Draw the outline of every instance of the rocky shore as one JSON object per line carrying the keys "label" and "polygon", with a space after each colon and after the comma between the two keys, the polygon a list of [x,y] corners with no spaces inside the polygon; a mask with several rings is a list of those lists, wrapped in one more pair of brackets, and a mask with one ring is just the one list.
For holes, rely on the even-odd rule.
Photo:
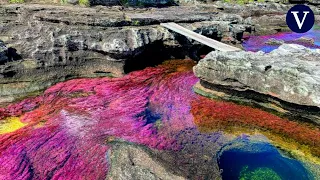
{"label": "rocky shore", "polygon": [[[168,7],[164,8],[137,8],[116,6],[110,7],[97,6],[93,7],[65,6],[38,4],[1,4],[0,9],[0,38],[1,42],[0,75],[0,103],[10,102],[41,91],[58,82],[81,77],[94,77],[109,76],[118,77],[134,70],[157,64],[166,59],[180,59],[188,57],[198,60],[200,55],[207,54],[211,50],[192,40],[163,28],[159,24],[163,22],[175,22],[187,28],[211,38],[236,46],[241,47],[241,41],[244,34],[268,34],[287,30],[284,15],[289,6],[281,3],[256,3],[244,5],[238,5],[227,3],[215,2],[215,3]],[[315,10],[315,14],[320,14],[316,7],[311,7]]]}
{"label": "rocky shore", "polygon": [[197,92],[206,96],[212,97],[216,97],[241,103],[245,103],[263,108],[267,110],[275,112],[280,115],[284,115],[312,122],[318,125],[320,124],[320,93],[320,73],[319,69],[320,65],[320,53],[319,49],[313,50],[300,45],[290,44],[283,44],[277,49],[269,53],[264,53],[260,51],[255,53],[242,51],[225,53],[216,51],[209,54],[194,67],[195,75],[200,78],[200,83],[195,86]]}
{"label": "rocky shore", "polygon": [[0,29],[1,39],[10,51],[6,51],[9,57],[1,57],[0,74],[0,91],[1,101],[11,101],[20,96],[44,89],[51,85],[68,79],[80,77],[120,76],[133,70],[157,64],[165,59],[178,58],[184,58],[190,56],[203,46],[177,34],[171,32],[159,25],[162,22],[175,22],[202,34],[234,45],[239,44],[244,32],[252,31],[252,26],[244,21],[240,16],[218,12],[216,8],[188,7],[172,7],[161,9],[152,8],[138,9],[122,9],[122,7],[99,7],[93,8],[35,5],[5,5],[0,7],[1,23]]}
{"label": "rocky shore", "polygon": [[[266,45],[281,47],[269,53],[240,51],[234,52],[218,52],[160,26],[163,22],[174,22],[184,27],[216,40],[242,48],[243,36],[272,34],[288,30],[284,16],[290,7],[291,0],[272,0],[245,4],[198,1],[113,1],[93,0],[89,1],[67,0],[56,2],[37,4],[36,0],[23,4],[4,3],[0,0],[0,163],[0,179],[195,179],[228,179],[226,174],[239,178],[255,176],[255,172],[262,172],[261,178],[279,177],[278,172],[285,180],[298,175],[305,179],[319,177],[320,138],[320,51],[299,45],[289,44],[286,40],[276,38],[263,41]],[[301,36],[290,43],[316,45],[317,39]],[[320,22],[319,4],[314,0],[303,1],[310,5],[316,15],[316,21]],[[249,153],[238,160],[227,153],[231,152]],[[250,172],[247,166],[255,163],[257,171]],[[142,3],[148,6],[128,7]],[[199,62],[188,60],[169,60],[190,58]],[[112,7],[95,5],[117,5]],[[179,6],[163,7],[170,4]],[[203,60],[199,58],[208,53]],[[236,168],[243,173],[234,172]],[[161,8],[149,7],[161,5]]]}

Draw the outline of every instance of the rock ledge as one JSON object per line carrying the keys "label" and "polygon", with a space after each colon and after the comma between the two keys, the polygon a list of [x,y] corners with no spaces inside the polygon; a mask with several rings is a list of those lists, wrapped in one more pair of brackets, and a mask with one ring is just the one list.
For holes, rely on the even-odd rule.
{"label": "rock ledge", "polygon": [[[310,120],[320,125],[320,113],[319,115],[320,103],[320,49],[313,50],[300,45],[290,44],[284,44],[277,49],[269,53],[259,52],[246,52],[242,51],[236,52],[220,52],[216,51],[212,52],[199,62],[194,68],[195,75],[200,78],[200,85],[195,86],[200,92],[202,88],[213,90],[216,92],[225,92],[219,96],[232,100],[250,99],[245,101],[255,104],[261,104],[268,109],[276,110],[278,112]],[[207,94],[215,94],[211,92]]]}

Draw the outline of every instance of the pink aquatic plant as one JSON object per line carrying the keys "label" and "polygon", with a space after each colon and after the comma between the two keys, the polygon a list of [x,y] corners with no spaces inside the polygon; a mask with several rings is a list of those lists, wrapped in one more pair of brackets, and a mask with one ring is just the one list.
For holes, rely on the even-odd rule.
{"label": "pink aquatic plant", "polygon": [[[187,60],[178,60],[164,63],[160,66],[133,72],[121,78],[92,78],[76,79],[56,84],[45,91],[42,95],[21,101],[0,109],[0,125],[5,126],[9,118],[16,117],[25,125],[17,130],[0,134],[0,179],[105,179],[108,172],[109,163],[106,156],[107,152],[111,147],[109,143],[116,139],[140,144],[154,149],[176,151],[180,152],[182,148],[191,157],[205,158],[203,162],[208,162],[214,155],[212,149],[216,150],[225,143],[220,133],[208,134],[201,134],[197,129],[197,124],[204,122],[214,122],[209,117],[219,117],[222,123],[232,121],[230,118],[239,118],[246,124],[250,124],[262,126],[258,116],[262,115],[268,119],[267,113],[257,110],[253,110],[258,114],[251,114],[251,121],[246,121],[242,110],[249,112],[253,108],[241,108],[242,106],[231,103],[221,103],[204,98],[192,92],[193,85],[199,80],[193,75],[192,69],[194,62]],[[184,163],[185,159],[181,159],[176,161]],[[206,158],[199,152],[206,153]],[[266,126],[270,126],[270,122],[266,122]],[[205,116],[199,116],[200,111]],[[279,117],[276,122],[282,122]]]}
{"label": "pink aquatic plant", "polygon": [[[62,178],[67,179],[105,179],[108,170],[106,154],[109,147],[107,141],[115,137],[123,140],[145,145],[152,148],[161,149],[176,149],[175,140],[168,135],[172,132],[180,130],[193,125],[192,117],[189,112],[189,101],[196,96],[192,91],[192,86],[197,80],[190,69],[193,65],[192,61],[174,61],[178,64],[173,63],[132,73],[122,78],[114,78],[76,79],[65,82],[59,83],[46,90],[41,96],[27,99],[0,109],[2,122],[8,117],[17,117],[27,125],[16,131],[0,135],[0,179],[26,179],[30,178],[41,179],[51,178],[56,179]],[[162,124],[158,127],[154,126],[156,121]]]}

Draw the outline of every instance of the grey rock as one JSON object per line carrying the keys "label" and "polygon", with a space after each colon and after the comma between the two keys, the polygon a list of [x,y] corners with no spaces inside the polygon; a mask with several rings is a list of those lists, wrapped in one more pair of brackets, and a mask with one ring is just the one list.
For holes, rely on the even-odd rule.
{"label": "grey rock", "polygon": [[212,179],[221,180],[221,172],[218,165],[217,156],[218,153],[223,146],[228,143],[229,138],[219,133],[202,134],[195,128],[187,128],[177,134],[176,138],[178,143],[184,147],[178,151],[168,150],[161,150],[150,148],[121,140],[116,138],[108,138],[106,142],[110,148],[107,154],[108,162],[110,162],[108,172],[107,179],[186,179]]}
{"label": "grey rock", "polygon": [[312,4],[316,5],[320,5],[320,1],[318,0],[308,0],[309,3]]}
{"label": "grey rock", "polygon": [[279,40],[272,38],[268,39],[265,43],[265,44],[272,45],[280,45],[284,44],[284,41],[283,40]]}
{"label": "grey rock", "polygon": [[300,45],[290,44],[284,44],[277,49],[269,53],[259,52],[246,52],[242,51],[236,52],[213,52],[209,54],[203,59],[194,68],[195,75],[203,82],[213,85],[217,85],[240,92],[251,91],[259,94],[273,97],[279,101],[279,103],[283,102],[282,108],[286,111],[291,111],[285,105],[289,105],[297,108],[299,112],[308,107],[315,107],[315,114],[310,113],[301,115],[314,122],[320,125],[320,116],[319,112],[320,102],[320,53],[319,49],[313,50]]}
{"label": "grey rock", "polygon": [[110,169],[108,175],[106,179],[111,180],[134,180],[138,179],[145,180],[160,180],[158,179],[169,180],[173,179],[182,180],[187,178],[178,175],[168,169],[163,165],[164,163],[158,160],[150,149],[144,147],[126,143],[117,143],[112,146],[108,153],[109,162],[111,162]]}
{"label": "grey rock", "polygon": [[320,4],[319,0],[287,0],[291,3],[307,3],[315,5],[320,5]]}
{"label": "grey rock", "polygon": [[6,46],[3,41],[0,40],[0,65],[3,61],[4,62],[8,60],[7,54],[7,50],[8,50]]}
{"label": "grey rock", "polygon": [[251,23],[255,25],[255,32],[253,32],[257,35],[274,34],[278,32],[283,32],[288,31],[290,30],[287,25],[286,22],[286,15],[284,14],[281,15],[278,14],[274,15],[265,15],[252,17]]}
{"label": "grey rock", "polygon": [[313,38],[307,37],[301,37],[295,40],[294,41],[294,42],[306,44],[310,45],[314,45],[315,40]]}
{"label": "grey rock", "polygon": [[[226,3],[223,1],[217,1],[215,4],[220,10],[221,8],[223,12],[228,13],[236,14],[246,19],[245,21],[255,26],[253,33],[257,35],[273,34],[279,32],[283,32],[290,31],[286,23],[286,14],[292,5],[287,2],[287,0],[279,0],[272,1],[261,2],[263,3],[254,2],[242,5],[234,3]],[[320,22],[320,9],[316,6],[310,5],[310,7],[313,11],[315,15],[316,22]]]}
{"label": "grey rock", "polygon": [[[240,16],[221,13],[213,13],[214,7],[192,7],[144,8],[137,9],[133,8],[120,9],[122,7],[97,7],[93,8],[62,6],[38,5],[22,5],[6,5],[0,6],[0,29],[1,39],[6,39],[6,43],[12,48],[17,50],[22,59],[6,63],[0,66],[0,96],[4,99],[14,99],[22,94],[27,95],[32,92],[40,90],[58,82],[73,78],[84,77],[95,77],[103,75],[121,76],[133,69],[136,61],[144,60],[146,64],[150,63],[149,59],[156,57],[165,59],[174,58],[184,58],[189,55],[189,50],[198,43],[184,37],[160,26],[160,22],[172,21],[202,34],[228,43],[239,44],[244,31],[250,31],[251,25],[243,24],[243,20]],[[24,67],[26,59],[34,64],[28,68]]]}

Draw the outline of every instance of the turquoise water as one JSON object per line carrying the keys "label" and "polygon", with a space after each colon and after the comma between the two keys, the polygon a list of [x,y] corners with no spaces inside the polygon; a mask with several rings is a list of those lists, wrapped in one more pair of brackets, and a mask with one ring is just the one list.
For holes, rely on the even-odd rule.
{"label": "turquoise water", "polygon": [[[225,180],[271,180],[298,180],[315,179],[302,163],[279,152],[279,150],[271,144],[264,137],[262,142],[260,138],[254,140],[244,134],[242,137],[237,138],[221,149],[218,155],[219,159],[218,161],[220,170],[222,168],[222,178]],[[310,48],[320,48],[320,26],[316,25],[311,31],[301,34],[289,32],[274,34],[276,35],[254,36],[246,37],[243,46],[245,50],[254,52],[259,51],[269,52],[279,47],[281,45],[271,45],[267,43],[269,39],[281,40],[285,43],[290,43],[303,45]],[[298,41],[301,37],[313,39],[313,43],[304,42]]]}
{"label": "turquoise water", "polygon": [[230,143],[222,149],[220,153],[219,160],[219,166],[222,171],[222,175],[223,179],[228,180],[239,180],[237,179],[245,180],[249,179],[262,180],[276,180],[280,179],[285,180],[297,180],[314,179],[306,169],[299,161],[290,158],[283,155],[273,146],[267,142],[253,141],[246,137],[244,138],[238,138]]}

